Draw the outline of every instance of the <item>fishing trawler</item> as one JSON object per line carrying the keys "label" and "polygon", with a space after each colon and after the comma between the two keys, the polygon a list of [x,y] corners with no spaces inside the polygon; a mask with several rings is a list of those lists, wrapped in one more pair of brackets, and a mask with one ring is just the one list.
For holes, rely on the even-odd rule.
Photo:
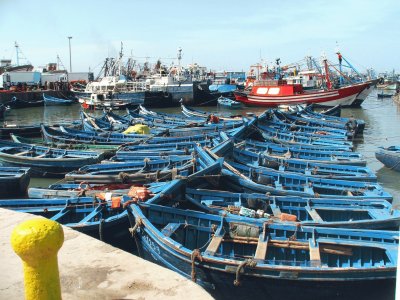
{"label": "fishing trawler", "polygon": [[347,106],[351,106],[356,102],[357,96],[370,87],[371,82],[364,82],[343,86],[338,88],[334,88],[329,75],[328,61],[324,58],[324,66],[325,72],[324,76],[325,84],[325,88],[317,90],[305,90],[302,84],[298,83],[289,84],[287,80],[283,80],[280,75],[279,58],[277,61],[277,71],[274,78],[269,77],[264,74],[260,79],[254,79],[254,77],[247,81],[247,88],[243,91],[238,91],[234,92],[236,100],[248,105],[257,106],[271,106],[286,105],[309,104],[314,104],[320,106],[334,106],[338,105]]}

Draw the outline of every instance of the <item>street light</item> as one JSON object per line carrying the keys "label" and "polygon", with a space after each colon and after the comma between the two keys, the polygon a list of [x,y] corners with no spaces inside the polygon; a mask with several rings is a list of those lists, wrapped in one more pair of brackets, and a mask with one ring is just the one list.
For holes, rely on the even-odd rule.
{"label": "street light", "polygon": [[71,42],[72,36],[68,36],[67,38],[69,39],[69,52],[70,68],[70,73],[72,72],[72,68],[71,57]]}

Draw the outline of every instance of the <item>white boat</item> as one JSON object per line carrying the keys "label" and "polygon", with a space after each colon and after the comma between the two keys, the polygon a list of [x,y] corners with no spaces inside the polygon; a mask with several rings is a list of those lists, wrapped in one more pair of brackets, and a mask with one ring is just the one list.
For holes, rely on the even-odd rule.
{"label": "white boat", "polygon": [[188,103],[192,102],[194,97],[194,93],[192,77],[189,71],[183,68],[180,63],[182,56],[182,49],[178,47],[178,66],[173,66],[168,70],[161,67],[158,73],[148,77],[146,80],[146,86],[150,92],[163,92],[166,94],[170,94],[173,102],[179,103],[182,99],[183,103]]}

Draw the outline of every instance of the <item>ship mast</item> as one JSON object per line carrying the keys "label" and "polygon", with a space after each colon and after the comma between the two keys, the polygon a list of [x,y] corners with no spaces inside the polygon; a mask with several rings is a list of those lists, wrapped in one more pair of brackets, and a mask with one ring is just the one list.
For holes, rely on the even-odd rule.
{"label": "ship mast", "polygon": [[326,84],[329,91],[332,87],[332,84],[330,80],[329,73],[329,69],[328,65],[327,60],[325,57],[323,61],[324,63],[325,70],[325,74]]}
{"label": "ship mast", "polygon": [[181,65],[182,53],[182,49],[180,46],[178,49],[177,59],[178,58],[178,79],[180,82],[181,78],[180,76],[181,70]]}
{"label": "ship mast", "polygon": [[19,46],[17,42],[15,41],[16,54],[17,66],[19,66]]}

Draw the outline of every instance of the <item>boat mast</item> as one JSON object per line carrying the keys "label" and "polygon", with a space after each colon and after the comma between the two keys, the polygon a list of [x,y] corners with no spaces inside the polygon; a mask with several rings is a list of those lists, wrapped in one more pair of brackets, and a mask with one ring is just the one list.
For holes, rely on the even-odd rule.
{"label": "boat mast", "polygon": [[323,61],[324,62],[325,72],[325,76],[327,88],[330,90],[332,88],[332,84],[330,80],[329,74],[329,70],[327,60],[325,57]]}
{"label": "boat mast", "polygon": [[181,81],[180,73],[181,71],[181,63],[182,53],[182,49],[180,46],[178,49],[177,59],[178,57],[178,81]]}
{"label": "boat mast", "polygon": [[15,40],[16,55],[17,65],[18,67],[19,65],[19,46]]}
{"label": "boat mast", "polygon": [[121,76],[121,68],[123,53],[123,43],[121,40],[121,49],[119,54],[119,58],[118,71],[118,75]]}
{"label": "boat mast", "polygon": [[339,67],[339,82],[341,87],[343,84],[343,78],[342,73],[343,75],[342,68],[342,56],[340,52],[335,53],[338,55]]}

